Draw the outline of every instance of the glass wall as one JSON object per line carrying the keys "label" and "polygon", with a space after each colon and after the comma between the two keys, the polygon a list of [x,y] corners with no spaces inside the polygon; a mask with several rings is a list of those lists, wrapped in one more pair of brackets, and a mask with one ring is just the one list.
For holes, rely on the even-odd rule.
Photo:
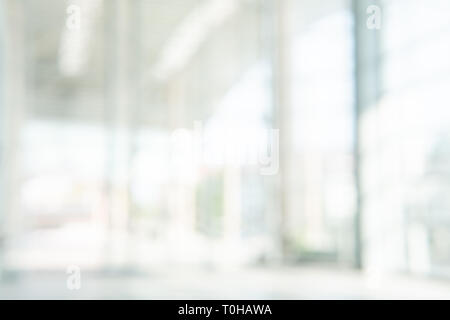
{"label": "glass wall", "polygon": [[[353,156],[354,134],[353,53],[353,21],[350,1],[325,1],[319,5],[304,1],[297,4],[293,25],[291,62],[292,86],[292,132],[292,160],[295,164],[292,168],[292,204],[289,220],[292,248],[300,259],[316,259],[328,261],[354,262],[354,238],[353,234],[355,209],[354,162]],[[314,7],[315,11],[302,10],[305,6]]]}
{"label": "glass wall", "polygon": [[448,266],[448,201],[445,195],[448,188],[446,157],[448,141],[448,90],[450,86],[448,74],[450,46],[449,39],[450,25],[445,17],[449,9],[449,1],[406,1],[399,0],[381,2],[383,17],[377,46],[375,63],[378,69],[378,99],[362,113],[361,122],[363,214],[366,220],[366,250],[368,266],[377,270],[393,269],[426,274],[444,273]]}

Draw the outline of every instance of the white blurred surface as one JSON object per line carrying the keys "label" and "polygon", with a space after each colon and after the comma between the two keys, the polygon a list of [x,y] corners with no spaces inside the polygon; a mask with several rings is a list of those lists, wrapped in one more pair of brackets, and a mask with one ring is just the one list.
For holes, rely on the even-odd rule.
{"label": "white blurred surface", "polygon": [[237,271],[224,271],[220,272],[204,270],[174,269],[157,272],[150,272],[146,275],[129,273],[82,273],[82,285],[80,290],[73,291],[66,289],[66,276],[64,272],[28,273],[12,276],[0,283],[0,299],[450,299],[450,282],[403,276],[389,276],[365,274],[351,271],[312,267],[294,268],[245,269]]}

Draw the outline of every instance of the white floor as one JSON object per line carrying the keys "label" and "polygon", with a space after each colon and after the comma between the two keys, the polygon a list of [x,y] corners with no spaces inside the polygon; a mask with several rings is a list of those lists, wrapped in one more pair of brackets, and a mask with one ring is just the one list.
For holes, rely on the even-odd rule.
{"label": "white floor", "polygon": [[116,273],[82,273],[80,290],[74,291],[67,289],[67,275],[61,272],[31,272],[5,275],[0,283],[0,299],[450,299],[450,282],[442,280],[424,279],[402,276],[369,275],[352,271],[301,267],[303,268],[292,268],[248,269],[236,271],[223,271],[219,272],[192,270],[173,270],[161,272],[152,272],[147,275]]}

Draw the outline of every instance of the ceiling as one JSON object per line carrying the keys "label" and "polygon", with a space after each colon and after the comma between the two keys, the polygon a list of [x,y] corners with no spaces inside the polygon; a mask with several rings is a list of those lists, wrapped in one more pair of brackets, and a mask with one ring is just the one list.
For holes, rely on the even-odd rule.
{"label": "ceiling", "polygon": [[[118,88],[128,92],[130,108],[138,108],[140,122],[151,124],[164,124],[168,121],[170,104],[177,104],[177,99],[170,99],[175,93],[183,92],[178,98],[179,108],[188,108],[183,112],[194,118],[202,117],[211,112],[210,106],[231,87],[233,83],[259,56],[259,17],[253,1],[236,0],[235,6],[231,7],[232,0],[141,0],[133,1],[121,0],[111,1],[99,0],[98,9],[87,6],[90,0],[57,1],[53,0],[27,0],[18,6],[16,2],[13,10],[20,10],[23,20],[14,22],[15,26],[22,23],[22,28],[11,28],[5,32],[14,37],[23,30],[24,52],[10,52],[10,54],[23,54],[26,85],[27,103],[26,110],[30,117],[64,119],[74,119],[86,121],[104,121],[110,112],[108,102],[109,90]],[[66,30],[65,23],[68,16],[66,12],[68,4],[78,4],[82,10],[81,29],[85,31],[85,36],[66,39],[72,35]],[[78,58],[82,55],[84,62],[76,73],[68,76],[61,69],[62,52],[68,52]],[[117,88],[116,77],[124,77],[125,81]],[[122,33],[123,42],[115,41],[121,37],[113,33]],[[64,43],[70,43],[69,49],[65,50]],[[157,69],[166,73],[156,73]],[[13,20],[18,15],[11,15]]]}

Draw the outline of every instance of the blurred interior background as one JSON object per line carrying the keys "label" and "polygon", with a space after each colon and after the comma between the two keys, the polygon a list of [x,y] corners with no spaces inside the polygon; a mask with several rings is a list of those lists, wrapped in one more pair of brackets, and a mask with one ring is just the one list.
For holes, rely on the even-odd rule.
{"label": "blurred interior background", "polygon": [[[450,19],[450,0],[74,0],[0,0],[0,298],[308,298],[427,297],[450,298]],[[230,145],[246,150],[259,144],[265,132],[280,130],[270,150],[277,164],[272,174],[261,174],[259,163],[248,161],[222,161],[215,156],[222,145]],[[72,265],[82,268],[83,289],[75,292],[66,289],[66,268]],[[204,161],[192,163],[189,144],[199,129],[206,142]],[[381,9],[379,30],[367,27],[371,4]],[[181,146],[172,147],[174,133],[181,137]]]}

